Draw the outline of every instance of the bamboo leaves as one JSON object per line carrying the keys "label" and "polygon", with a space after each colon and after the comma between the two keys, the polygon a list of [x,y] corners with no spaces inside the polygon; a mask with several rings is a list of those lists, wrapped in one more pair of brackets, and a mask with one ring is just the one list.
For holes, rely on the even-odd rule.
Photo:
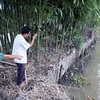
{"label": "bamboo leaves", "polygon": [[[13,43],[13,39],[15,35],[19,33],[20,28],[24,25],[28,25],[33,28],[34,24],[36,25],[38,29],[38,33],[37,44],[35,51],[36,51],[38,56],[37,57],[39,61],[39,55],[42,44],[41,42],[45,40],[45,50],[52,49],[52,47],[56,47],[56,52],[59,45],[62,49],[67,40],[68,45],[70,45],[70,41],[73,41],[73,38],[72,37],[74,33],[74,29],[83,30],[83,28],[87,27],[88,26],[93,28],[93,27],[97,21],[100,17],[100,13],[99,8],[100,10],[99,4],[100,6],[100,1],[98,0],[59,0],[36,0],[38,1],[30,0],[31,1],[25,0],[27,1],[21,0],[6,0],[8,1],[4,1],[3,8],[1,12],[4,14],[0,20],[0,21],[2,24],[0,25],[2,32],[5,37],[9,33],[11,37],[11,43]],[[74,39],[75,42],[76,39]],[[76,38],[79,39],[81,38]],[[32,49],[34,49],[33,47]],[[4,44],[5,46],[5,43]],[[48,45],[49,44],[51,45]]]}

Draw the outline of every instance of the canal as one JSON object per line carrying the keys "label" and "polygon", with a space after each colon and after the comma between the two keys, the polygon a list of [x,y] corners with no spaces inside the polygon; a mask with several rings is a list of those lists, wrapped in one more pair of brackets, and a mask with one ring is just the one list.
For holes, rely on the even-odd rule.
{"label": "canal", "polygon": [[[86,67],[84,72],[83,75],[86,79],[87,78],[88,81],[91,82],[91,86],[86,86],[88,85],[84,86],[84,88],[87,92],[89,96],[91,96],[95,98],[95,100],[100,100],[100,41],[96,43],[98,44],[95,45],[95,49],[92,55],[92,58]],[[84,100],[83,98],[82,100]]]}
{"label": "canal", "polygon": [[92,54],[91,58],[89,62],[85,67],[85,69],[83,73],[83,77],[86,78],[87,82],[90,82],[91,83],[90,87],[89,85],[84,85],[81,87],[79,89],[74,87],[75,88],[69,88],[70,94],[75,97],[74,98],[73,100],[100,100],[100,42],[97,42],[95,45],[95,49]]}

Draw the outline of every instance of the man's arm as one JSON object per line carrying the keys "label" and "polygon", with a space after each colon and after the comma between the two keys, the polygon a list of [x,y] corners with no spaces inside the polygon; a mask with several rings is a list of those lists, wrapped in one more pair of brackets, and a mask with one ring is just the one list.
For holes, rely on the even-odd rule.
{"label": "man's arm", "polygon": [[4,58],[2,59],[16,59],[14,58],[21,60],[23,57],[19,55],[10,55],[4,54]]}
{"label": "man's arm", "polygon": [[34,43],[35,38],[36,40],[37,34],[35,34],[32,39],[31,44],[30,42],[30,47],[32,47]]}

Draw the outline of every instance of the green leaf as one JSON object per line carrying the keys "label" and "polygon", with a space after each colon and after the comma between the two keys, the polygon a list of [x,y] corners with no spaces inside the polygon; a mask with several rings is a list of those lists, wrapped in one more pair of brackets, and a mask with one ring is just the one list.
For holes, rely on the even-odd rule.
{"label": "green leaf", "polygon": [[82,0],[82,4],[84,5],[84,0]]}

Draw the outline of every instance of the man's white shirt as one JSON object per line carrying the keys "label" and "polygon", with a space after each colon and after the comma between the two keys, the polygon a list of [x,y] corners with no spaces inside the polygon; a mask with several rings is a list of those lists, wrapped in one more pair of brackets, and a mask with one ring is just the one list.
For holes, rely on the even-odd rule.
{"label": "man's white shirt", "polygon": [[21,34],[19,34],[15,37],[14,41],[12,53],[14,55],[20,55],[24,57],[20,60],[16,59],[13,60],[17,63],[27,63],[27,51],[30,46],[30,45],[24,38]]}

